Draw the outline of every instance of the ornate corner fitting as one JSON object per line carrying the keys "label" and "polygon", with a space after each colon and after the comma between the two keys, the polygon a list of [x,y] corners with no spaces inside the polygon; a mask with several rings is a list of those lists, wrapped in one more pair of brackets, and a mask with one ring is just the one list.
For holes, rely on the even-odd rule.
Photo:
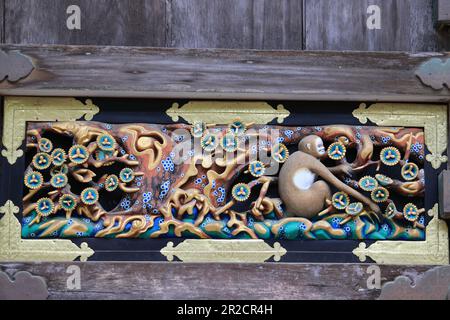
{"label": "ornate corner fitting", "polygon": [[168,242],[166,246],[161,249],[161,253],[166,256],[168,261],[172,261],[175,256],[184,262],[223,262],[246,263],[260,263],[269,259],[273,256],[274,261],[279,261],[281,257],[287,252],[277,241],[273,248],[263,240],[221,240],[199,239],[189,239],[183,241],[175,247],[173,242]]}
{"label": "ornate corner fitting", "polygon": [[5,52],[0,50],[0,82],[6,79],[9,82],[15,82],[21,79],[26,77],[33,71],[35,67],[32,61],[29,57],[24,55],[17,51]]}
{"label": "ornate corner fitting", "polygon": [[228,124],[238,119],[241,121],[248,123],[267,124],[276,118],[278,123],[282,123],[286,117],[290,115],[289,111],[285,109],[283,105],[278,105],[275,109],[267,103],[263,102],[249,102],[227,101],[191,101],[181,106],[176,102],[166,112],[169,117],[171,117],[174,122],[179,121],[179,117],[184,118],[188,123],[201,122],[219,124]]}
{"label": "ornate corner fitting", "polygon": [[404,265],[411,264],[434,265],[444,265],[449,264],[449,249],[448,228],[445,221],[438,219],[438,204],[435,204],[433,208],[428,211],[428,215],[432,217],[426,228],[426,241],[378,241],[366,248],[365,242],[361,242],[358,247],[353,250],[354,254],[359,257],[360,261],[364,262],[367,256],[373,259],[376,263],[383,264],[395,264]]}
{"label": "ornate corner fitting", "polygon": [[9,164],[14,164],[18,158],[22,156],[24,152],[20,149],[26,134],[26,121],[74,121],[83,117],[87,120],[91,120],[95,114],[99,112],[99,108],[95,105],[89,99],[84,103],[74,98],[56,98],[20,97],[5,97],[4,112],[3,136],[2,138],[3,144],[6,149],[2,150],[1,154],[8,159]]}
{"label": "ornate corner fitting", "polygon": [[31,273],[24,271],[19,271],[10,279],[8,275],[4,272],[0,272],[0,300],[46,300],[49,294],[47,285],[45,279],[41,277],[32,275]]}
{"label": "ornate corner fitting", "polygon": [[423,63],[422,63],[415,73],[416,75],[421,81],[425,86],[429,86],[435,90],[441,90],[445,86],[450,90],[450,59],[448,58],[444,60],[437,58],[433,58]]}
{"label": "ornate corner fitting", "polygon": [[21,225],[15,214],[19,213],[19,208],[9,199],[4,205],[0,207],[0,213],[5,213],[0,220],[0,261],[8,262],[17,261],[21,262],[34,261],[49,261],[53,262],[72,261],[79,257],[81,261],[86,261],[88,257],[92,256],[95,252],[84,243],[79,247],[70,240],[25,240],[21,238]]}
{"label": "ornate corner fitting", "polygon": [[379,125],[390,126],[411,126],[424,127],[425,143],[430,153],[426,155],[426,159],[431,163],[433,168],[437,169],[448,160],[447,156],[443,154],[447,147],[447,105],[441,105],[408,104],[394,103],[379,103],[373,104],[368,107],[363,103],[358,108],[353,111],[353,116],[359,119],[360,122],[364,124],[369,120]]}
{"label": "ornate corner fitting", "polygon": [[431,269],[422,274],[413,275],[414,279],[412,279],[407,276],[403,275],[396,277],[394,281],[391,281],[384,284],[381,289],[381,293],[378,299],[381,300],[445,300],[450,298],[450,266],[439,266]]}

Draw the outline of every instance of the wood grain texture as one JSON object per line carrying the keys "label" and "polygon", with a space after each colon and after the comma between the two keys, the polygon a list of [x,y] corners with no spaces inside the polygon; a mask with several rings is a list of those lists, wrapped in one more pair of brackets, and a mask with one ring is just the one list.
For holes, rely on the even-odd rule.
{"label": "wood grain texture", "polygon": [[[0,43],[4,43],[4,10],[5,0],[0,0]],[[3,116],[4,112],[3,107],[3,97],[0,97],[0,150],[3,150],[3,145],[2,141],[3,133]],[[6,167],[6,165],[5,160],[1,159],[0,160],[0,186],[4,175],[4,171]],[[2,206],[4,202],[2,200],[0,195],[0,202]],[[2,193],[5,194],[4,190]]]}
{"label": "wood grain texture", "polygon": [[169,46],[189,48],[229,48],[252,49],[302,49],[302,1],[296,0],[281,0],[277,1],[261,0],[171,0],[168,12],[170,16],[171,41]]}
{"label": "wood grain texture", "polygon": [[3,43],[5,42],[4,25],[4,14],[5,0],[0,0],[0,42]]}
{"label": "wood grain texture", "polygon": [[436,54],[414,55],[403,53],[366,53],[233,50],[166,49],[127,47],[49,46],[27,46],[5,45],[0,47],[4,51],[18,50],[23,54],[32,58],[36,67],[28,77],[15,83],[0,83],[0,95],[74,96],[145,97],[228,99],[266,99],[359,101],[363,100],[431,102],[449,101],[450,93],[449,89],[434,90],[423,85],[414,73],[418,66],[432,57],[447,58],[448,54]]}
{"label": "wood grain texture", "polygon": [[[49,293],[49,299],[214,299],[239,300],[264,299],[377,299],[381,290],[367,288],[367,279],[373,273],[368,273],[368,265],[354,264],[290,264],[276,263],[254,264],[199,264],[177,263],[80,263],[54,263],[0,264],[0,270],[12,275],[18,271],[26,271],[46,279]],[[422,273],[432,268],[421,266],[408,267],[401,266],[381,266],[381,282],[393,281],[396,277],[401,275],[409,277],[414,281],[421,277]],[[68,265],[77,264],[81,270],[81,291],[69,291],[66,286],[68,276],[66,272]]]}
{"label": "wood grain texture", "polygon": [[450,1],[446,0],[436,0],[437,4],[437,16],[438,22],[447,23],[447,24],[450,23]]}
{"label": "wood grain texture", "polygon": [[450,300],[450,266],[446,266],[437,267],[427,271],[419,277],[417,277],[413,282],[412,279],[408,277],[402,276],[397,277],[393,282],[388,282],[383,285],[379,299],[382,300]]}
{"label": "wood grain texture", "polygon": [[[5,0],[5,37],[6,43],[43,44],[121,45],[126,46],[165,46],[166,42],[166,2],[162,0],[98,0],[94,1],[86,0]],[[69,30],[66,26],[66,20],[69,15],[66,12],[67,7],[73,4],[79,5],[81,12],[81,30]]]}
{"label": "wood grain texture", "polygon": [[[428,52],[439,51],[449,48],[450,43],[447,32],[440,33],[434,29],[435,21],[433,17],[433,0],[413,0],[409,1],[399,0],[305,0],[305,50],[348,50]],[[368,6],[374,4],[381,8],[381,30],[370,30],[365,26],[368,17],[367,10]]]}

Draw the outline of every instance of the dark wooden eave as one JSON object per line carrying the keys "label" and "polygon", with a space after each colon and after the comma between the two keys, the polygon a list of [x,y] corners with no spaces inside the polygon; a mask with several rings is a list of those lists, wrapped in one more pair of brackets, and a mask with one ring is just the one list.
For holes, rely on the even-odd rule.
{"label": "dark wooden eave", "polygon": [[355,100],[421,102],[450,102],[450,90],[446,87],[436,90],[423,83],[415,73],[427,61],[437,58],[445,62],[450,53],[426,53],[418,54],[383,52],[283,51],[232,50],[218,49],[176,49],[125,47],[30,45],[1,45],[0,50],[8,53],[16,51],[29,58],[34,67],[30,74],[17,81],[8,81],[8,77],[0,83],[0,95],[60,96],[128,97],[210,99],[256,99],[311,100]]}

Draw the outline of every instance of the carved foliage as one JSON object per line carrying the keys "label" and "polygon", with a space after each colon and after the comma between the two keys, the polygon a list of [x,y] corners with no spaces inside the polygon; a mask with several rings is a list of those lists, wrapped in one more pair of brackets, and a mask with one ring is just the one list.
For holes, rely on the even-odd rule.
{"label": "carved foliage", "polygon": [[99,112],[99,108],[93,104],[91,100],[88,100],[84,103],[73,98],[50,98],[22,97],[18,98],[14,97],[6,97],[5,102],[4,113],[3,144],[6,149],[2,150],[1,154],[8,159],[9,164],[14,164],[17,158],[22,156],[24,152],[20,148],[25,137],[26,121],[74,121],[84,116],[86,120],[91,120],[94,115]]}
{"label": "carved foliage", "polygon": [[20,271],[14,274],[13,279],[10,279],[8,275],[4,272],[0,272],[0,300],[43,300],[47,298],[49,293],[48,292],[47,285],[44,279],[38,276],[34,276],[28,272],[24,271]]}
{"label": "carved foliage", "polygon": [[173,121],[179,121],[179,117],[181,117],[191,124],[198,121],[207,123],[224,124],[232,123],[234,120],[239,119],[244,122],[251,122],[259,124],[266,124],[276,118],[278,123],[282,123],[287,116],[291,113],[285,109],[283,105],[278,105],[276,109],[273,108],[268,104],[264,102],[243,102],[227,101],[223,102],[215,101],[192,101],[180,107],[176,102],[166,111],[167,115],[171,117]]}

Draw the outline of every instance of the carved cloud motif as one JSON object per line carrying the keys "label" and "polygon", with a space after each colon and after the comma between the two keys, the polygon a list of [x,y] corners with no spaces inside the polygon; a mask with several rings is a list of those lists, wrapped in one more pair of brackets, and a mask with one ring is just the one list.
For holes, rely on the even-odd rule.
{"label": "carved cloud motif", "polygon": [[6,78],[8,82],[15,82],[19,80],[28,76],[32,71],[35,68],[31,59],[17,51],[12,51],[7,53],[3,51],[0,51],[0,82]]}
{"label": "carved cloud motif", "polygon": [[13,300],[17,299],[22,300],[43,300],[48,298],[48,292],[47,285],[44,279],[38,276],[34,276],[28,272],[22,271],[18,271],[11,280],[6,273],[0,271],[0,300]]}
{"label": "carved cloud motif", "polygon": [[421,65],[416,72],[417,77],[421,80],[424,85],[429,86],[436,90],[443,89],[445,85],[450,90],[450,59],[442,60],[438,58],[432,58]]}

